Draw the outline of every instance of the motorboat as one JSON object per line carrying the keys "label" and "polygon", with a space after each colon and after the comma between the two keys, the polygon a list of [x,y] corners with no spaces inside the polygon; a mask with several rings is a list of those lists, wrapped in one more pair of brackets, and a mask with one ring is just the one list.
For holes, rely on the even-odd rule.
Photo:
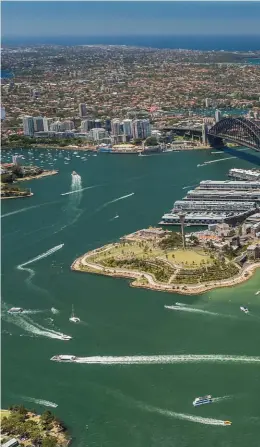
{"label": "motorboat", "polygon": [[72,174],[70,175],[74,176],[78,176],[79,175],[75,172],[77,171],[72,171]]}
{"label": "motorboat", "polygon": [[80,322],[80,318],[75,316],[74,311],[73,304],[72,307],[72,313],[70,319],[69,317],[69,321],[74,322],[72,323],[76,323]]}
{"label": "motorboat", "polygon": [[241,306],[240,305],[240,310],[247,314],[248,312],[249,314],[249,311],[247,307]]}
{"label": "motorboat", "polygon": [[256,292],[255,295],[259,295],[260,294],[260,290]]}
{"label": "motorboat", "polygon": [[195,398],[195,400],[193,402],[193,406],[198,406],[211,403],[213,402],[212,400],[212,396],[210,395],[206,395],[206,396]]}
{"label": "motorboat", "polygon": [[224,425],[227,426],[233,425],[232,424],[232,422],[230,421],[224,421]]}
{"label": "motorboat", "polygon": [[76,356],[72,355],[56,355],[50,358],[52,359],[49,360],[60,362],[69,362],[74,361],[78,358]]}
{"label": "motorboat", "polygon": [[9,309],[8,312],[9,313],[15,313],[13,314],[17,313],[21,313],[25,310],[19,307],[13,307]]}

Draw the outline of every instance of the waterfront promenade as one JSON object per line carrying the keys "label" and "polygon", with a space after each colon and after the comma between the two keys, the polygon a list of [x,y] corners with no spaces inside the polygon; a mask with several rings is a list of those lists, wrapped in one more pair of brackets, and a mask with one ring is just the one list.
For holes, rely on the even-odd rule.
{"label": "waterfront promenade", "polygon": [[[130,285],[133,287],[137,287],[185,295],[198,295],[216,288],[227,287],[231,287],[246,281],[251,278],[257,268],[260,268],[260,262],[249,263],[244,266],[237,275],[230,278],[217,281],[208,281],[204,283],[194,284],[169,284],[161,283],[155,279],[153,274],[141,271],[129,270],[125,268],[109,268],[89,260],[94,255],[103,253],[113,248],[113,244],[110,244],[104,249],[95,250],[85,254],[75,260],[71,266],[71,270],[105,275],[115,277],[120,277],[133,280]],[[175,276],[178,271],[174,274]]]}

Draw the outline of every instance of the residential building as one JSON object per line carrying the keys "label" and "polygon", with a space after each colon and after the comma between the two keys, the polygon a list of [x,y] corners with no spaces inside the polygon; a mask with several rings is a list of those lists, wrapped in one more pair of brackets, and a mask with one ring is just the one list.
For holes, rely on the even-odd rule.
{"label": "residential building", "polygon": [[23,127],[24,135],[27,136],[33,136],[34,134],[34,120],[32,116],[24,116],[23,119]]}
{"label": "residential building", "polygon": [[101,120],[100,119],[96,119],[95,122],[95,128],[101,128],[102,126]]}
{"label": "residential building", "polygon": [[53,122],[53,119],[51,118],[44,117],[43,120],[43,130],[46,132],[50,131],[50,127]]}
{"label": "residential building", "polygon": [[64,130],[73,130],[75,126],[74,127],[74,122],[70,120],[66,120],[63,122],[64,128]]}
{"label": "residential building", "polygon": [[129,136],[127,137],[131,137],[132,135],[132,120],[128,119],[124,119],[126,120],[123,120],[122,125],[123,123],[123,131],[124,135]]}
{"label": "residential building", "polygon": [[94,128],[90,130],[89,135],[90,139],[92,139],[94,141],[99,141],[103,139],[108,137],[108,132],[103,128]]}
{"label": "residential building", "polygon": [[44,131],[42,130],[44,130],[43,117],[41,116],[37,116],[39,117],[35,117],[33,118],[34,124],[34,132]]}
{"label": "residential building", "polygon": [[120,135],[120,124],[121,124],[119,119],[117,118],[116,118],[111,121],[111,131],[112,135],[116,136],[119,135]]}
{"label": "residential building", "polygon": [[81,117],[85,117],[87,114],[86,104],[84,103],[80,103],[79,106],[79,116]]}
{"label": "residential building", "polygon": [[151,135],[151,130],[150,121],[147,119],[137,119],[132,121],[132,130],[133,138],[136,139],[144,139]]}
{"label": "residential building", "polygon": [[95,120],[83,120],[81,123],[81,131],[83,132],[87,132],[91,130],[91,129],[95,127]]}
{"label": "residential building", "polygon": [[53,123],[50,126],[50,131],[57,132],[63,132],[65,129],[64,123],[61,122],[61,121],[57,121]]}

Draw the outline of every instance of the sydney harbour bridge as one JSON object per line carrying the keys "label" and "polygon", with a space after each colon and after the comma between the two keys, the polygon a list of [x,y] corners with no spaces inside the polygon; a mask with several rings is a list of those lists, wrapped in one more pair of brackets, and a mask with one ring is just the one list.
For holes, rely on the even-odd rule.
{"label": "sydney harbour bridge", "polygon": [[190,128],[179,127],[165,128],[164,130],[172,131],[177,134],[193,136],[203,138],[212,146],[224,146],[224,141],[230,142],[253,149],[260,152],[260,125],[254,121],[241,117],[237,117],[235,118],[224,118],[211,127],[204,125],[200,128],[196,127],[188,127]]}

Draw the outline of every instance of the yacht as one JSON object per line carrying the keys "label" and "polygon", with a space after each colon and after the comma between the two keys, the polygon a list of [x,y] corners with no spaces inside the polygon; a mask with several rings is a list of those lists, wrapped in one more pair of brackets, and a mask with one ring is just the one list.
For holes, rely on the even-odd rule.
{"label": "yacht", "polygon": [[49,360],[60,362],[69,362],[74,361],[78,358],[76,356],[72,355],[56,355],[50,358],[52,359]]}
{"label": "yacht", "polygon": [[240,305],[240,310],[247,314],[249,311],[247,307],[241,306]]}
{"label": "yacht", "polygon": [[72,313],[70,319],[69,317],[69,321],[76,323],[80,322],[80,318],[76,317],[74,313],[74,309],[72,304]]}
{"label": "yacht", "polygon": [[8,312],[9,313],[21,313],[25,310],[19,307],[13,307],[9,309]]}
{"label": "yacht", "polygon": [[195,400],[193,402],[193,406],[198,406],[214,402],[212,400],[212,396],[210,395],[206,395],[206,396],[195,398]]}
{"label": "yacht", "polygon": [[232,422],[230,421],[224,421],[224,425],[229,425],[227,426],[232,425]]}

